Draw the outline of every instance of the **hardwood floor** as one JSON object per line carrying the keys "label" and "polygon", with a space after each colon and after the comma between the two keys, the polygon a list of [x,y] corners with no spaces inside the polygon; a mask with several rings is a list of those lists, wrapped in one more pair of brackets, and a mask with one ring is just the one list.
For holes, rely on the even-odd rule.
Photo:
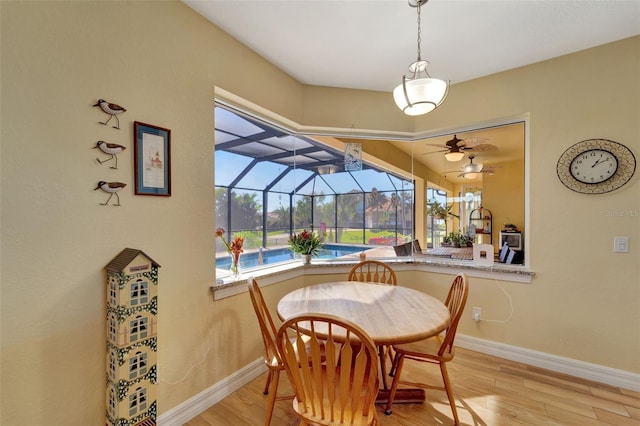
{"label": "hardwood floor", "polygon": [[[457,348],[456,358],[448,364],[450,378],[453,383],[459,417],[462,425],[492,426],[497,425],[571,425],[580,426],[591,425],[640,426],[640,392],[635,392],[564,375],[463,349]],[[185,426],[254,426],[263,425],[267,396],[262,394],[266,373],[188,422]],[[394,425],[411,426],[438,425],[453,425],[452,415],[444,392],[427,391],[427,400],[422,404],[393,404],[393,414],[386,416],[382,406],[378,406],[380,426]],[[441,377],[437,367],[407,360],[402,377],[412,381],[441,383]],[[271,426],[299,424],[291,408],[291,400],[276,402]],[[279,395],[292,390],[284,373],[281,377]]]}

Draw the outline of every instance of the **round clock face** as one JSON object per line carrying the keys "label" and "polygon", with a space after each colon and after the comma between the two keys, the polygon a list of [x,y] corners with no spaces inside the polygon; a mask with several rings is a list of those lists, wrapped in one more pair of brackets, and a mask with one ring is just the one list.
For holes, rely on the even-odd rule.
{"label": "round clock face", "polygon": [[589,139],[575,144],[567,149],[560,157],[557,164],[557,173],[560,180],[565,186],[574,191],[587,194],[599,194],[614,191],[628,182],[634,174],[636,167],[636,159],[632,152],[625,146],[616,142],[604,139]]}
{"label": "round clock face", "polygon": [[570,173],[575,179],[586,184],[598,184],[611,178],[617,170],[618,166],[617,158],[610,152],[600,149],[592,149],[584,152],[575,157],[570,164]]}

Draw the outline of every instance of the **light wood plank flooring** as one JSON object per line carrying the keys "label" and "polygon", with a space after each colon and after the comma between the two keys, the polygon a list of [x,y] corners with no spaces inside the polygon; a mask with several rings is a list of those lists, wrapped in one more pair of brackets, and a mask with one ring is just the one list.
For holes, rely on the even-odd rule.
{"label": "light wood plank flooring", "polygon": [[[498,425],[571,425],[582,426],[591,425],[640,426],[640,393],[572,377],[463,349],[457,348],[456,358],[448,364],[450,377],[453,383],[461,425],[493,426]],[[263,425],[267,398],[262,392],[266,373],[188,422],[186,426],[254,426]],[[444,392],[427,391],[427,400],[422,404],[393,404],[393,414],[385,416],[383,406],[378,406],[380,426],[394,425],[411,426],[438,425],[453,425],[452,415]],[[414,381],[442,383],[438,367],[422,363],[406,361],[402,377]],[[297,425],[298,421],[292,412],[290,400],[277,401],[271,426]],[[284,372],[281,377],[279,396],[292,390]]]}

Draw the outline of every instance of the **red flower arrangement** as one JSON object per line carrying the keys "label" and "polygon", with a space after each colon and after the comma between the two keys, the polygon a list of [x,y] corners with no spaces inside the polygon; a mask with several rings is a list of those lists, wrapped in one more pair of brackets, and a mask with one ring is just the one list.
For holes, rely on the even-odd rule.
{"label": "red flower arrangement", "polygon": [[318,251],[323,247],[323,238],[316,233],[303,230],[302,232],[292,235],[288,241],[290,249],[295,253],[310,255],[317,255]]}
{"label": "red flower arrangement", "polygon": [[243,251],[244,237],[234,237],[230,244],[224,237],[225,231],[223,228],[217,228],[215,232],[216,237],[220,238],[225,246],[227,251],[231,258],[231,265],[230,270],[234,276],[239,276],[239,263],[240,255]]}

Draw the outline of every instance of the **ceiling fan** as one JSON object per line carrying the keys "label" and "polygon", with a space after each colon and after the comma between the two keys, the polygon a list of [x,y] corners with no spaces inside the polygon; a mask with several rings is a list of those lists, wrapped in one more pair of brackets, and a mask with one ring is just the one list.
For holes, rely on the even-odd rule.
{"label": "ceiling fan", "polygon": [[473,179],[477,177],[479,173],[485,173],[491,175],[495,174],[495,169],[501,167],[496,165],[488,165],[486,166],[481,163],[474,163],[473,161],[475,157],[474,155],[469,155],[470,162],[461,168],[461,172],[457,177],[463,177],[467,179]]}
{"label": "ceiling fan", "polygon": [[499,147],[485,142],[489,139],[483,138],[476,138],[460,139],[456,137],[458,136],[454,134],[454,138],[446,142],[445,145],[435,144],[428,144],[426,145],[442,148],[441,150],[432,152],[427,154],[442,152],[445,152],[445,156],[448,161],[458,161],[463,158],[465,152],[482,152],[497,151]]}

